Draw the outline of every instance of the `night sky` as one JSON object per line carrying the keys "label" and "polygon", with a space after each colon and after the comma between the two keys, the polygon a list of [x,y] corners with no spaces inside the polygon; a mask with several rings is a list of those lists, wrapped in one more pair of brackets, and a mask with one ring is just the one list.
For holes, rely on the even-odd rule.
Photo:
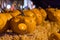
{"label": "night sky", "polygon": [[32,0],[36,6],[36,7],[40,7],[38,6],[45,8],[49,7],[47,6],[50,5],[51,7],[58,8],[56,7],[60,8],[60,0]]}

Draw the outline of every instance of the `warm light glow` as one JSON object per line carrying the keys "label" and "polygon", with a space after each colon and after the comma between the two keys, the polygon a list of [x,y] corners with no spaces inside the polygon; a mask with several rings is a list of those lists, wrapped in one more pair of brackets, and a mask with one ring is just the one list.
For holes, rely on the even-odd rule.
{"label": "warm light glow", "polygon": [[11,7],[11,5],[7,5],[7,9],[10,9]]}

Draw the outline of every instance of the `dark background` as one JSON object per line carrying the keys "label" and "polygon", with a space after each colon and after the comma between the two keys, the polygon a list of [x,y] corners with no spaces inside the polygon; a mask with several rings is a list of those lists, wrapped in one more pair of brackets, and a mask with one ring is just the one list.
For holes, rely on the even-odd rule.
{"label": "dark background", "polygon": [[[36,5],[37,9],[39,7],[46,8],[50,5],[52,7],[56,8],[60,8],[60,0],[30,0],[34,2],[33,3]],[[23,1],[21,0],[17,0],[15,1],[18,1],[19,4],[19,1]],[[14,0],[10,0],[13,2]]]}
{"label": "dark background", "polygon": [[[30,0],[34,2],[33,3],[36,5],[37,9],[39,7],[46,8],[50,5],[52,7],[56,8],[60,8],[60,0]],[[23,0],[10,0],[11,2],[13,3],[13,1],[17,1],[17,4],[21,2]],[[8,3],[9,0],[5,0],[0,0],[1,1],[7,1]]]}
{"label": "dark background", "polygon": [[47,8],[50,4],[50,6],[56,8],[60,8],[60,0],[30,0],[34,2],[33,3],[37,6],[35,7],[39,7],[39,6],[43,8]]}

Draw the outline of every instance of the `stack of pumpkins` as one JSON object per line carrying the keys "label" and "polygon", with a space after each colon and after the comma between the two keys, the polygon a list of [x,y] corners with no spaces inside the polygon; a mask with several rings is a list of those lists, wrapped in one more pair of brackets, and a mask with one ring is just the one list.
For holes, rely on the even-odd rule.
{"label": "stack of pumpkins", "polygon": [[[15,10],[15,13],[11,12],[13,13],[0,13],[0,33],[4,32],[9,26],[9,22],[13,17],[19,15],[21,13],[17,10]],[[16,15],[13,15],[14,13]],[[16,14],[17,11],[17,15]],[[18,15],[18,13],[19,13],[19,14]]]}
{"label": "stack of pumpkins", "polygon": [[[55,9],[55,8],[47,8],[47,10],[46,11],[43,9],[42,8],[37,9],[37,8],[30,10],[27,9],[27,10],[24,10],[21,12],[21,11],[15,10],[13,12],[7,12],[7,13],[0,13],[0,33],[4,32],[8,27],[11,27],[11,28],[15,33],[18,33],[18,34],[21,33],[21,34],[24,34],[24,33],[32,33],[36,29],[36,26],[37,26],[43,23],[42,22],[44,21],[48,14],[48,18],[49,20],[59,23],[60,22],[60,9]],[[56,33],[55,31],[54,35],[56,35],[60,39],[60,33]],[[23,12],[23,15],[22,15],[22,12]],[[46,12],[47,12],[47,13]]]}
{"label": "stack of pumpkins", "polygon": [[[0,16],[0,33],[2,33],[4,31],[10,26],[13,31],[17,33],[23,33],[21,34],[26,33],[31,33],[35,30],[37,25],[40,25],[43,21],[43,19],[44,21],[47,15],[45,10],[41,8],[40,9],[34,8],[36,9],[28,10],[23,10],[23,13],[25,15],[21,15],[22,13],[21,11],[15,10],[14,11],[10,13],[11,12],[7,13],[1,13]],[[9,23],[8,24],[8,22],[9,22]],[[10,24],[10,25],[9,26],[9,24]],[[7,27],[7,25],[8,25],[8,26]]]}
{"label": "stack of pumpkins", "polygon": [[[17,33],[23,33],[21,34],[26,33],[32,33],[36,28],[36,26],[41,24],[46,17],[47,15],[44,9],[41,8],[41,9],[34,8],[36,9],[28,10],[23,10],[23,14],[25,15],[18,15],[11,19],[10,24],[13,31]],[[17,13],[16,12],[16,14],[17,14]]]}

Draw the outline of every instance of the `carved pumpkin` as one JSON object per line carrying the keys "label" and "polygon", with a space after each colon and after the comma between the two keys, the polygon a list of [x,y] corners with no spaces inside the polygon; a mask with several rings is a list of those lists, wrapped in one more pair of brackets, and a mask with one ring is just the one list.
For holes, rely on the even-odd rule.
{"label": "carved pumpkin", "polygon": [[21,33],[22,34],[26,32],[27,27],[25,23],[23,23],[23,17],[19,16],[17,16],[10,21],[10,25],[13,31],[17,33]]}
{"label": "carved pumpkin", "polygon": [[16,17],[12,19],[10,23],[11,25],[11,27],[14,32],[23,34],[24,33],[30,33],[34,31],[36,27],[36,24],[35,19],[34,19],[31,17],[26,17],[24,15],[22,19],[22,16],[16,16]]}

